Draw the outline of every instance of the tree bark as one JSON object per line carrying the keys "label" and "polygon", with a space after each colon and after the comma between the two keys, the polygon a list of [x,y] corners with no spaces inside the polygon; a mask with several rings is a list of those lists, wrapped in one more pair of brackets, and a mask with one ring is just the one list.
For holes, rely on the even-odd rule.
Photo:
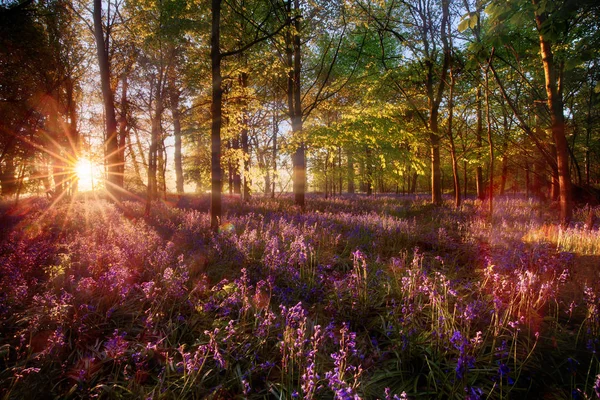
{"label": "tree bark", "polygon": [[180,195],[184,193],[183,165],[182,164],[182,145],[181,122],[181,113],[179,108],[180,96],[179,90],[177,89],[174,76],[171,76],[169,85],[171,114],[173,119],[174,149],[174,159],[176,178],[176,192]]}
{"label": "tree bark", "polygon": [[455,79],[452,66],[450,68],[450,83],[448,101],[448,135],[450,143],[453,177],[455,201],[455,207],[459,209],[461,202],[461,195],[460,182],[456,149],[454,141],[453,124],[453,112],[454,98],[453,98],[455,83]]}
{"label": "tree bark", "polygon": [[212,0],[211,7],[212,14],[211,25],[211,36],[210,40],[211,48],[210,54],[211,58],[212,93],[211,114],[212,121],[211,126],[211,200],[210,205],[211,229],[217,233],[221,221],[222,211],[222,199],[221,195],[222,181],[222,174],[220,162],[221,156],[221,135],[222,113],[222,88],[221,61],[222,57],[220,49],[220,26],[221,0]]}
{"label": "tree bark", "polygon": [[365,151],[366,179],[366,192],[367,196],[371,196],[373,191],[373,170],[372,159],[371,154],[372,156],[372,151],[370,147],[367,146]]}
{"label": "tree bark", "polygon": [[[489,148],[489,215],[491,219],[493,215],[494,186],[494,153],[492,133],[492,124],[490,112],[490,100],[489,95],[490,91],[489,86],[488,72],[489,66],[485,73],[485,84],[486,90],[485,94],[486,108],[486,115],[487,133]],[[493,57],[493,49],[492,52],[492,56],[489,58]]]}
{"label": "tree bark", "polygon": [[[243,197],[244,201],[250,201],[250,159],[248,133],[249,130],[248,126],[247,103],[247,98],[242,100],[244,103],[242,113],[242,120],[241,141],[243,156],[242,160],[243,166]],[[247,85],[248,87],[248,73],[243,72],[240,77],[240,81],[243,92],[243,96],[245,96]]]}
{"label": "tree bark", "polygon": [[[299,33],[301,29],[299,15],[295,15],[291,38],[291,42],[292,48],[287,48],[287,58],[290,70],[288,74],[288,91],[292,90],[288,95],[291,120],[293,137],[297,138],[298,141],[296,149],[293,155],[293,188],[295,204],[303,210],[305,209],[306,163],[305,144],[302,138],[303,124],[303,115],[301,99],[301,43]],[[292,17],[292,0],[288,0],[288,16],[291,29]],[[293,13],[298,14],[301,12],[299,0],[294,0]]]}
{"label": "tree bark", "polygon": [[275,198],[275,193],[277,177],[277,141],[279,126],[277,118],[277,113],[278,112],[274,111],[273,118],[273,148],[272,146],[273,156],[272,162],[273,170],[273,176],[272,183],[271,198]]}
{"label": "tree bark", "polygon": [[118,160],[119,162],[117,179],[120,186],[123,187],[124,185],[125,149],[126,145],[126,138],[128,134],[127,118],[128,108],[127,94],[128,90],[128,78],[127,73],[124,73],[122,79],[121,106],[118,130]]}
{"label": "tree bark", "polygon": [[442,204],[441,171],[440,148],[439,125],[438,124],[439,108],[446,83],[447,76],[451,58],[451,50],[448,41],[447,31],[447,26],[449,19],[449,0],[442,0],[442,13],[440,29],[440,33],[444,48],[444,52],[443,61],[436,92],[434,95],[433,80],[434,66],[432,60],[426,60],[427,70],[427,79],[426,83],[429,101],[429,135],[431,150],[431,181],[432,193],[431,202],[434,204]]}
{"label": "tree bark", "polygon": [[161,121],[163,109],[163,104],[162,97],[159,92],[161,87],[160,82],[157,85],[157,91],[155,101],[155,107],[154,114],[152,118],[151,135],[151,142],[148,154],[148,162],[147,193],[145,214],[150,215],[151,202],[158,197],[158,183],[157,179],[158,163],[159,137],[161,126]]}
{"label": "tree bark", "polygon": [[[540,50],[544,72],[548,106],[550,110],[552,134],[557,153],[556,158],[558,170],[558,174],[560,197],[560,217],[561,223],[564,227],[572,220],[572,204],[571,181],[569,168],[568,147],[565,132],[565,128],[560,67],[555,63],[550,41],[546,38],[543,32],[544,24],[546,20],[546,14],[541,14],[535,13],[535,19],[539,34]],[[539,0],[532,0],[534,6],[538,6]]]}
{"label": "tree bark", "polygon": [[347,176],[348,182],[347,189],[349,194],[354,194],[355,192],[355,187],[354,178],[355,180],[354,161],[353,154],[351,150],[348,150],[347,154],[348,164],[348,171]]}
{"label": "tree bark", "polygon": [[110,68],[108,54],[108,43],[105,41],[102,20],[102,0],[94,0],[93,15],[94,30],[97,52],[97,57],[100,71],[101,85],[106,123],[105,160],[108,172],[106,188],[115,198],[119,198],[119,181],[118,176],[120,167],[118,155],[117,126],[114,104],[114,96],[110,84]]}

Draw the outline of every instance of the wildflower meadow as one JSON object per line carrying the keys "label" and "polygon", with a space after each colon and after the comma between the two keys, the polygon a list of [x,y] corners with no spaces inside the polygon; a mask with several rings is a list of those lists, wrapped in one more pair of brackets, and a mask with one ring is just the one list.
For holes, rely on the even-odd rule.
{"label": "wildflower meadow", "polygon": [[224,199],[224,214],[218,234],[211,231],[207,199],[197,197],[178,202],[153,202],[150,215],[145,215],[143,203],[134,200],[117,203],[82,195],[55,205],[46,200],[31,198],[1,206],[0,227],[0,398],[5,399],[388,399],[600,399],[600,233],[597,226],[586,228],[585,217],[599,209],[578,208],[569,227],[560,228],[556,211],[536,201],[517,196],[497,199],[491,216],[485,203],[469,199],[457,210],[449,203],[435,208],[424,195],[341,196],[328,199],[310,195],[305,212],[294,206],[292,197],[254,198],[248,204],[235,197]]}

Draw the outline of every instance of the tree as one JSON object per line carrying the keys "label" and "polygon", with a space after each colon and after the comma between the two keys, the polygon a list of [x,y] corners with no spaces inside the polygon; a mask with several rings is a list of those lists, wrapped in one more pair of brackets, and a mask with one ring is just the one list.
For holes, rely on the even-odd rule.
{"label": "tree", "polygon": [[119,158],[119,150],[117,124],[114,102],[114,95],[111,85],[111,68],[109,58],[109,51],[110,29],[105,30],[102,18],[102,0],[93,0],[93,20],[94,32],[100,76],[106,127],[106,135],[105,147],[107,168],[108,172],[107,181],[107,190],[115,199],[120,197],[119,189],[122,189],[122,181],[119,175],[121,168],[122,162]]}

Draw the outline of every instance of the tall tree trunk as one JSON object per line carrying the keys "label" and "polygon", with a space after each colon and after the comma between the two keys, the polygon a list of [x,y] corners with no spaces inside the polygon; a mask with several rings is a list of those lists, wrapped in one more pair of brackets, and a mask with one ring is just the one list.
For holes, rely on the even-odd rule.
{"label": "tall tree trunk", "polygon": [[212,94],[211,113],[212,122],[211,125],[211,200],[210,204],[211,228],[214,232],[218,231],[222,213],[222,200],[221,196],[222,182],[222,174],[220,162],[221,156],[221,134],[222,112],[222,88],[221,61],[222,57],[220,49],[220,26],[221,0],[212,0],[211,9],[212,13],[211,28],[211,36],[210,40],[211,48],[210,54],[211,58]]}
{"label": "tall tree trunk", "polygon": [[526,161],[525,167],[526,177],[526,198],[529,199],[530,197],[530,169],[529,165],[531,165]]}
{"label": "tall tree trunk", "polygon": [[[543,32],[546,15],[536,13],[535,17],[539,35],[541,57],[544,70],[548,106],[550,110],[552,134],[557,153],[556,161],[557,161],[560,196],[560,219],[563,226],[567,225],[572,218],[572,204],[571,181],[569,168],[568,149],[568,144],[566,139],[563,107],[561,70],[560,66],[555,63],[550,41],[545,36]],[[538,6],[539,0],[532,0],[534,6]]]}
{"label": "tall tree trunk", "polygon": [[[435,131],[432,126],[430,135],[431,155],[431,177],[432,193],[431,202],[434,204],[441,204],[442,200],[441,175],[440,146],[440,138],[435,132],[437,132],[437,112],[435,125],[436,125]],[[430,122],[433,122],[433,116],[432,119]]]}
{"label": "tall tree trunk", "polygon": [[501,196],[505,194],[507,178],[508,176],[508,143],[506,140],[503,145],[503,153],[501,167],[501,178],[500,191],[499,193]]}
{"label": "tall tree trunk", "polygon": [[183,165],[182,164],[182,144],[181,121],[181,113],[179,108],[180,98],[180,93],[176,86],[174,74],[172,73],[169,81],[170,105],[171,113],[173,120],[174,148],[174,159],[176,178],[176,192],[180,195],[184,193]]}
{"label": "tall tree trunk", "polygon": [[483,146],[482,135],[483,137],[483,117],[482,94],[481,88],[479,85],[477,88],[477,98],[476,102],[477,106],[477,114],[476,137],[476,147],[478,150],[477,154],[478,162],[476,168],[476,194],[478,199],[483,200],[485,197],[485,193],[483,181],[483,169],[481,165],[481,153]]}
{"label": "tall tree trunk", "polygon": [[354,178],[355,180],[354,161],[353,154],[351,150],[348,150],[347,153],[348,165],[348,169],[347,174],[348,184],[347,189],[349,194],[354,194],[355,192],[355,187]]}
{"label": "tall tree trunk", "polygon": [[274,111],[273,118],[273,145],[272,149],[273,155],[272,161],[273,169],[273,175],[272,186],[271,197],[273,198],[275,197],[275,193],[277,177],[277,141],[279,126],[277,118],[277,113],[278,112]]}
{"label": "tall tree trunk", "polygon": [[158,198],[158,183],[157,179],[158,163],[159,139],[163,106],[162,95],[160,95],[160,81],[157,85],[154,114],[152,118],[151,135],[151,142],[148,154],[148,177],[146,205],[145,215],[150,215],[151,202]]}
{"label": "tall tree trunk", "polygon": [[124,187],[124,175],[126,138],[128,134],[127,118],[128,110],[128,102],[127,98],[128,86],[128,78],[127,73],[124,73],[122,79],[122,87],[120,116],[118,126],[118,159],[119,161],[117,178],[119,186]]}
{"label": "tall tree trunk", "polygon": [[468,167],[467,161],[463,161],[463,183],[464,187],[463,198],[465,199],[467,198],[468,190],[468,176],[467,165]]}
{"label": "tall tree trunk", "polygon": [[[244,102],[242,120],[241,140],[243,156],[242,160],[243,164],[243,197],[244,201],[250,201],[250,158],[248,134],[249,129],[248,124],[247,98],[242,100]],[[243,96],[245,96],[248,83],[248,73],[243,72],[240,77],[240,81],[243,92]]]}
{"label": "tall tree trunk", "polygon": [[592,78],[590,84],[590,89],[588,95],[586,123],[585,158],[585,176],[586,186],[590,186],[590,169],[591,165],[590,156],[591,158],[590,149],[590,143],[592,135],[592,112],[594,104],[595,92],[595,88],[597,87],[592,74],[591,73],[592,69],[591,65],[588,69],[588,73],[590,74]]}
{"label": "tall tree trunk", "polygon": [[438,119],[439,115],[439,108],[446,84],[446,79],[451,59],[451,50],[448,42],[447,27],[449,20],[449,0],[442,0],[442,12],[440,28],[440,33],[444,48],[444,53],[439,82],[435,93],[434,94],[433,82],[434,66],[432,60],[427,60],[427,79],[426,84],[429,102],[429,135],[431,150],[431,183],[432,193],[431,202],[434,204],[442,204],[442,198],[441,168],[440,151],[440,146],[439,123]]}
{"label": "tall tree trunk", "polygon": [[324,189],[325,199],[329,198],[328,197],[328,182],[329,184],[328,175],[328,163],[329,151],[327,151],[327,152],[324,159]]}
{"label": "tall tree trunk", "polygon": [[[137,181],[143,185],[143,181],[141,175],[140,169],[137,160],[135,152],[135,149],[132,143],[131,137],[129,134],[127,137],[127,143],[129,150],[129,152],[132,163],[134,170],[135,177],[137,178]],[[144,158],[142,153],[141,152],[142,159]]]}
{"label": "tall tree trunk", "polygon": [[164,139],[162,132],[162,125],[160,122],[161,120],[159,119],[159,135],[157,159],[157,169],[158,173],[157,178],[158,182],[158,186],[157,186],[162,194],[164,199],[166,199],[167,188],[166,185],[166,176],[167,156],[165,144]]}
{"label": "tall tree trunk", "polygon": [[[69,133],[67,134],[71,149],[69,159],[70,157],[71,166],[75,166],[80,156],[80,139],[77,127],[78,121],[77,107],[76,106],[74,81],[72,77],[67,79],[66,86],[66,108],[69,121],[67,128]],[[75,173],[72,173],[71,186],[70,185],[71,194],[74,195],[78,190],[78,179]]]}
{"label": "tall tree trunk", "polygon": [[[489,215],[491,219],[493,215],[494,186],[494,153],[492,133],[492,124],[490,112],[489,84],[488,73],[489,65],[485,72],[485,88],[486,114],[487,134],[489,146],[489,211]],[[492,52],[492,56],[489,58],[493,57],[493,49]]]}
{"label": "tall tree trunk", "polygon": [[365,154],[366,176],[366,190],[367,196],[371,196],[373,191],[373,169],[372,160],[371,158],[372,152],[371,148],[367,146],[366,149]]}
{"label": "tall tree trunk", "polygon": [[501,179],[500,190],[500,194],[501,196],[505,194],[505,189],[507,180],[508,172],[508,145],[509,125],[507,113],[503,111],[503,117],[504,139],[502,149]]}
{"label": "tall tree trunk", "polygon": [[339,194],[341,197],[342,193],[343,177],[342,157],[342,150],[341,146],[338,146],[338,166],[339,174],[338,178],[339,180]]}
{"label": "tall tree trunk", "polygon": [[450,68],[450,83],[448,101],[448,135],[450,143],[453,177],[455,201],[455,207],[459,209],[461,202],[461,197],[460,182],[456,149],[454,141],[453,122],[453,110],[454,101],[453,94],[454,96],[455,79],[452,65]]}
{"label": "tall tree trunk", "polygon": [[241,194],[242,180],[240,170],[240,163],[239,154],[240,144],[240,140],[238,136],[235,136],[231,141],[235,156],[232,162],[232,169],[233,191],[236,194]]}
{"label": "tall tree trunk", "polygon": [[303,129],[303,115],[301,99],[301,43],[299,33],[301,29],[300,23],[300,19],[297,14],[301,12],[299,0],[293,0],[294,5],[292,13],[292,0],[288,0],[287,4],[290,27],[292,22],[292,15],[294,15],[294,24],[291,36],[291,49],[288,43],[287,54],[288,66],[290,70],[288,74],[288,100],[290,112],[292,128],[292,135],[299,140],[295,151],[293,155],[293,188],[295,204],[303,210],[305,209],[306,169],[305,142],[301,137]]}
{"label": "tall tree trunk", "polygon": [[114,197],[119,198],[119,181],[118,176],[120,167],[119,164],[117,134],[117,125],[114,104],[114,96],[110,84],[110,68],[108,54],[108,43],[105,41],[102,20],[102,0],[94,0],[93,15],[94,31],[100,75],[106,123],[105,159],[107,166],[108,175],[106,188]]}

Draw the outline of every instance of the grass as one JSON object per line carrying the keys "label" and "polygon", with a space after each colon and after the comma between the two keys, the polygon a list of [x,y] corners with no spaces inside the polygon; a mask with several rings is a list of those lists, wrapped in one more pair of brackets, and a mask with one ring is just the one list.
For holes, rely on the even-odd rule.
{"label": "grass", "polygon": [[518,198],[499,199],[490,218],[485,204],[469,200],[457,211],[449,205],[431,207],[423,197],[383,196],[343,196],[328,200],[308,196],[307,212],[299,213],[288,196],[277,200],[256,197],[250,204],[226,197],[223,223],[218,235],[210,232],[205,199],[189,197],[177,207],[175,202],[154,204],[150,216],[144,216],[144,204],[125,200],[120,206],[87,197],[52,206],[43,199],[29,199],[18,206],[2,206],[0,252],[0,395],[3,399],[38,398],[146,398],[281,399],[296,398],[463,399],[600,398],[600,303],[598,269],[600,234],[597,228],[587,229],[584,222],[590,210],[578,210],[569,229],[560,230],[551,212],[535,201]]}

